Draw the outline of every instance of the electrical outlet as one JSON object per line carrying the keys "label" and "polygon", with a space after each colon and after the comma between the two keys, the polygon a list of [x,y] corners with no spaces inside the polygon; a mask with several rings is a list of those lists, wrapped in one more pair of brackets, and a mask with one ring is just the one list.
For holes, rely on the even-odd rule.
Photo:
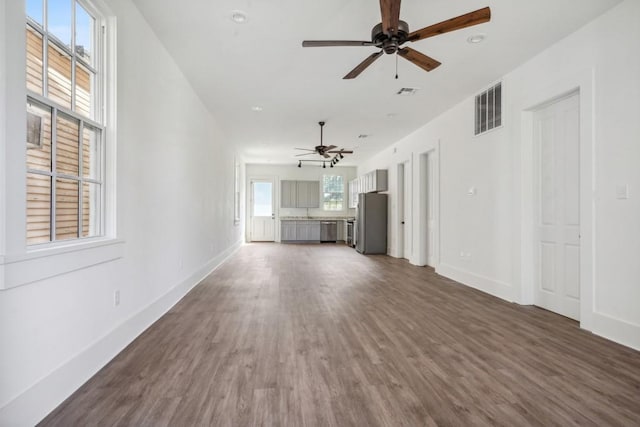
{"label": "electrical outlet", "polygon": [[114,306],[119,306],[120,304],[120,291],[115,289],[113,299]]}

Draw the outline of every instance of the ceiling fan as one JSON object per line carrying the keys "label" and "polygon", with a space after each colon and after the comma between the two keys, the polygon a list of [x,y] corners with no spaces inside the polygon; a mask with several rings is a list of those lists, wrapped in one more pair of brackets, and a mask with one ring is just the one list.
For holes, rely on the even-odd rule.
{"label": "ceiling fan", "polygon": [[356,77],[374,62],[383,53],[392,54],[396,53],[414,64],[427,71],[431,71],[439,66],[440,62],[409,47],[400,47],[407,42],[413,42],[460,29],[487,22],[491,19],[491,12],[489,7],[484,8],[411,32],[407,23],[399,19],[401,0],[380,0],[382,22],[374,26],[371,33],[371,41],[325,40],[306,40],[301,43],[303,47],[359,46],[373,46],[381,49],[379,52],[373,53],[346,75],[342,79],[352,79]]}
{"label": "ceiling fan", "polygon": [[324,120],[319,122],[320,128],[320,145],[316,146],[312,149],[300,148],[294,148],[297,150],[311,151],[309,153],[305,153],[296,155],[298,157],[300,156],[313,155],[317,154],[322,156],[325,158],[331,158],[331,154],[335,154],[341,158],[343,154],[350,154],[354,152],[350,150],[340,149],[336,150],[337,146],[333,145],[323,145],[323,128],[325,124]]}

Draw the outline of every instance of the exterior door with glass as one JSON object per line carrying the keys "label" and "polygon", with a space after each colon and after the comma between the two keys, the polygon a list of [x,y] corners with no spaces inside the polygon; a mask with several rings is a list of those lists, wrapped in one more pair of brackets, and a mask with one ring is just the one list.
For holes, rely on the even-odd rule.
{"label": "exterior door with glass", "polygon": [[269,180],[251,180],[250,204],[251,208],[251,226],[250,241],[275,241],[275,234],[274,187],[273,181]]}

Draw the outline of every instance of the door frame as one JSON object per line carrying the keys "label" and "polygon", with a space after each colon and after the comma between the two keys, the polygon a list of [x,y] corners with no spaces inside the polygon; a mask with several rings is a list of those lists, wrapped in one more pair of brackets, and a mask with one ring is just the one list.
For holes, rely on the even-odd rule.
{"label": "door frame", "polygon": [[272,195],[272,199],[274,214],[274,242],[279,242],[279,227],[277,227],[279,216],[278,208],[279,204],[279,189],[276,187],[279,182],[276,176],[264,175],[259,176],[248,176],[246,180],[246,205],[247,209],[245,211],[245,242],[252,242],[251,236],[253,212],[252,199],[252,186],[253,182],[271,182],[273,190]]}
{"label": "door frame", "polygon": [[[437,270],[440,263],[440,149],[440,140],[438,139],[434,146],[428,150],[418,154],[418,170],[414,172],[414,177],[417,173],[417,184],[413,192],[415,196],[414,200],[413,209],[418,213],[414,217],[414,221],[417,225],[418,242],[414,264],[421,266],[430,266]],[[433,205],[434,220],[433,233],[429,235],[429,204]],[[432,265],[429,264],[429,239],[433,242],[433,250]],[[431,168],[429,168],[429,159],[431,159]],[[433,190],[429,192],[429,187]]]}
{"label": "door frame", "polygon": [[[396,247],[396,257],[409,260],[413,254],[413,240],[410,244],[412,249],[409,254],[405,253],[405,230],[408,230],[409,236],[413,236],[412,229],[413,223],[412,182],[412,165],[411,158],[398,163],[396,172],[397,176],[397,191],[398,197],[396,209],[397,214],[396,219],[396,225],[393,229],[397,230]],[[405,209],[407,198],[409,198],[409,204],[408,209]],[[408,174],[409,179],[408,183],[404,182]]]}
{"label": "door frame", "polygon": [[524,101],[521,109],[521,139],[522,143],[519,160],[521,184],[521,195],[520,204],[521,220],[519,233],[521,237],[520,252],[521,269],[520,274],[521,292],[517,299],[520,304],[529,305],[534,304],[536,262],[537,258],[536,253],[538,234],[536,227],[537,210],[536,179],[538,173],[534,153],[535,147],[533,127],[535,112],[557,101],[577,93],[579,97],[580,113],[580,267],[580,327],[592,331],[594,318],[594,305],[595,249],[593,241],[595,230],[595,192],[593,140],[595,134],[593,117],[594,101],[593,71],[589,70],[576,76],[572,76],[559,81],[552,85],[532,91],[532,96]]}

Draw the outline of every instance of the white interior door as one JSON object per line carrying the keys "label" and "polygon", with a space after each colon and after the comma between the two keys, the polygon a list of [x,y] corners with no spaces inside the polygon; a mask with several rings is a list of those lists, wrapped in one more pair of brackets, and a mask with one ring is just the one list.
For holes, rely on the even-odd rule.
{"label": "white interior door", "polygon": [[534,138],[537,156],[537,223],[536,278],[536,287],[534,299],[536,305],[579,321],[580,307],[580,192],[580,147],[579,94],[575,94],[534,112]]}
{"label": "white interior door", "polygon": [[403,232],[404,234],[403,238],[404,244],[404,258],[409,259],[412,255],[412,244],[413,242],[411,230],[411,212],[412,201],[411,184],[411,167],[409,162],[405,162],[403,167],[404,173],[403,183],[404,187],[403,192],[404,195],[403,200],[404,224]]}
{"label": "white interior door", "polygon": [[251,241],[275,241],[275,221],[274,198],[274,186],[273,181],[265,180],[251,180]]}

